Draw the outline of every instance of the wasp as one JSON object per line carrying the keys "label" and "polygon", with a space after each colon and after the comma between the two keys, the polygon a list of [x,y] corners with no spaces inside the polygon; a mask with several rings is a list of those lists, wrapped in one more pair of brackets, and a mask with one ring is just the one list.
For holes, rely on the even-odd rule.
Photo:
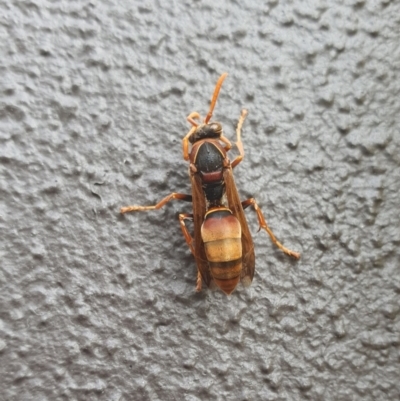
{"label": "wasp", "polygon": [[[273,243],[286,254],[296,259],[300,257],[299,253],[288,249],[279,242],[267,224],[262,212],[254,198],[241,201],[235,184],[232,170],[243,160],[244,151],[241,135],[243,124],[248,113],[246,109],[242,109],[236,130],[236,146],[239,153],[231,162],[227,155],[232,146],[231,142],[225,137],[220,122],[210,122],[222,84],[228,74],[224,73],[219,78],[215,87],[208,113],[202,123],[199,113],[195,112],[190,113],[187,120],[192,126],[182,142],[184,160],[189,161],[189,173],[192,189],[192,194],[171,193],[154,206],[132,206],[122,207],[120,211],[122,214],[130,212],[160,209],[172,199],[192,202],[193,213],[179,213],[179,219],[181,228],[187,244],[196,261],[197,267],[196,291],[200,291],[203,280],[209,287],[213,282],[226,294],[231,294],[240,281],[246,286],[251,284],[255,270],[255,262],[254,245],[244,212],[247,207],[252,206],[256,213],[260,229],[264,229],[269,235]],[[186,225],[186,220],[193,221],[194,238],[190,233]]]}

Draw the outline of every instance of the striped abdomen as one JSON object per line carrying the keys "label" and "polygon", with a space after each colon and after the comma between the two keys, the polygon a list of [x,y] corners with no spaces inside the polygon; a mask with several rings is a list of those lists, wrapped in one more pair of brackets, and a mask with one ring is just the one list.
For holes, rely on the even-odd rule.
{"label": "striped abdomen", "polygon": [[208,211],[205,217],[201,230],[201,235],[204,243],[206,255],[208,260],[211,274],[215,282],[226,294],[230,294],[235,288],[239,281],[242,268],[242,256],[241,227],[238,220],[228,208],[216,208]]}

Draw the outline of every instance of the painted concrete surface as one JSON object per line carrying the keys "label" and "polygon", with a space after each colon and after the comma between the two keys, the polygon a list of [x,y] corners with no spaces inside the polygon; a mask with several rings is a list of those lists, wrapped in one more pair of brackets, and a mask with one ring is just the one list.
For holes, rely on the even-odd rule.
{"label": "painted concrete surface", "polygon": [[[0,5],[0,233],[0,399],[9,401],[40,400],[392,400],[400,398],[400,272],[399,185],[400,173],[400,7],[397,1],[179,1],[2,1]],[[223,124],[226,136],[231,139],[242,106],[250,111],[243,130],[245,158],[234,173],[242,199],[255,196],[278,240],[303,255],[297,263],[276,250],[265,232],[258,232],[255,212],[246,211],[256,246],[256,274],[251,288],[240,287],[228,298],[220,292],[207,289],[195,294],[196,265],[181,235],[177,214],[191,211],[190,203],[171,202],[163,210],[120,216],[119,207],[131,204],[150,205],[172,192],[190,192],[187,165],[181,155],[181,140],[189,128],[185,116],[194,109],[204,116],[218,75],[228,72],[213,118]]]}

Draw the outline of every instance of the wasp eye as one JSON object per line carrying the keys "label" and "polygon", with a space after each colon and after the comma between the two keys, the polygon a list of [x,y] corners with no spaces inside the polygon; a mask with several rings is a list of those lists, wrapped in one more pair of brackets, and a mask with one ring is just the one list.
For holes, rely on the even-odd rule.
{"label": "wasp eye", "polygon": [[220,133],[222,131],[222,127],[221,124],[217,123],[211,123],[210,125],[210,129],[211,129],[216,133]]}

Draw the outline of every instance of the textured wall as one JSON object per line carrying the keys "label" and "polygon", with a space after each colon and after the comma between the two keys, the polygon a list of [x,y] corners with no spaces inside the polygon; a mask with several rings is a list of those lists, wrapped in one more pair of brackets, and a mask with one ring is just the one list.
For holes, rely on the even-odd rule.
{"label": "textured wall", "polygon": [[[0,5],[0,233],[0,400],[83,400],[392,400],[400,398],[400,257],[399,181],[400,177],[400,2],[387,0],[307,1],[102,1],[1,0]],[[276,250],[265,232],[258,232],[254,212],[246,211],[256,244],[257,270],[252,287],[239,287],[229,298],[217,291],[194,292],[196,267],[180,232],[177,213],[190,210],[190,204],[173,202],[160,211],[119,216],[120,205],[153,204],[172,191],[190,192],[187,167],[181,156],[181,140],[189,127],[184,117],[194,109],[204,115],[218,75],[229,71],[213,116],[224,124],[226,136],[234,140],[234,128],[242,106],[250,109],[243,133],[245,160],[235,171],[241,197],[255,196],[276,235],[285,245],[302,253],[302,259],[297,263]]]}

